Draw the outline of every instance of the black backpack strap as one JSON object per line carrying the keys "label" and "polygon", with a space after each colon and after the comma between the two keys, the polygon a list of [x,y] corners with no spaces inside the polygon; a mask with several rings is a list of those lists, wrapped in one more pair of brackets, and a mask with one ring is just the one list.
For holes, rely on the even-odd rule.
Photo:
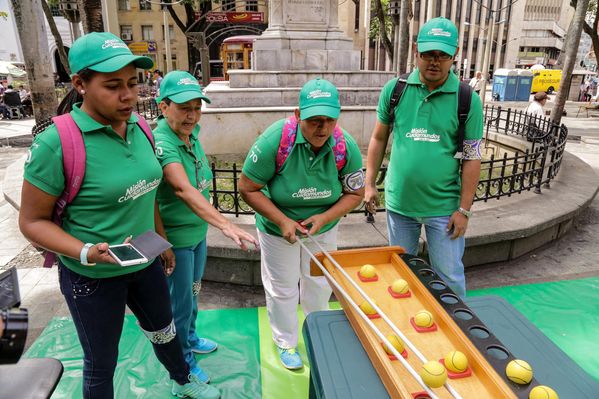
{"label": "black backpack strap", "polygon": [[457,112],[458,116],[458,122],[459,122],[457,131],[458,135],[457,140],[457,151],[453,158],[462,160],[463,158],[464,145],[465,133],[465,128],[466,122],[470,109],[471,100],[472,92],[472,88],[467,84],[463,82],[460,82],[458,94],[458,108]]}
{"label": "black backpack strap", "polygon": [[391,130],[393,129],[393,125],[395,117],[395,109],[397,105],[398,105],[404,91],[407,81],[408,76],[411,74],[407,73],[399,76],[394,87],[390,100],[390,111],[389,109],[390,116],[390,120],[389,125]]}

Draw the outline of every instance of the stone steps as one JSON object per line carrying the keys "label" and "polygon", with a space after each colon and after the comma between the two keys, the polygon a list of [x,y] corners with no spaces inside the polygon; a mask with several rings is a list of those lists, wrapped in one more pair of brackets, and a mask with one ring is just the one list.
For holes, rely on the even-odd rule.
{"label": "stone steps", "polygon": [[[211,104],[206,104],[206,109],[261,107],[297,107],[299,95],[300,87],[260,88],[232,88],[222,82],[217,85],[211,84],[206,88],[205,93],[211,100]],[[376,106],[381,90],[381,86],[369,87],[342,87],[338,86],[340,101],[342,107],[351,106]]]}
{"label": "stone steps", "polygon": [[[338,87],[350,87],[354,88],[369,87],[376,87],[381,88],[388,81],[397,75],[393,72],[379,71],[330,71],[316,70],[294,71],[266,71],[244,70],[231,70],[229,73],[229,88],[294,88],[298,90],[309,80],[319,77],[330,81]],[[227,82],[214,82],[218,84],[222,84]],[[215,83],[211,83],[208,87],[212,86]]]}

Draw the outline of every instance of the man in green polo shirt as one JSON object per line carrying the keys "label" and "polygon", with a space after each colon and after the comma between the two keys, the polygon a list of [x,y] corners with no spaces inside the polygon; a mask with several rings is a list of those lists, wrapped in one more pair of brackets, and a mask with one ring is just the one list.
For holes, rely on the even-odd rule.
{"label": "man in green polo shirt", "polygon": [[474,92],[471,97],[470,109],[465,125],[464,154],[460,173],[460,160],[456,159],[458,119],[457,114],[459,80],[451,70],[452,63],[458,51],[458,34],[456,26],[448,19],[440,17],[430,20],[421,27],[414,50],[418,67],[409,76],[402,96],[394,111],[394,123],[391,127],[390,100],[397,78],[390,81],[385,85],[381,93],[377,110],[377,121],[368,147],[365,202],[368,209],[373,213],[379,201],[375,180],[383,158],[389,135],[393,132],[391,156],[385,183],[385,196],[390,244],[403,246],[409,254],[417,254],[421,227],[425,226],[429,258],[434,269],[459,296],[465,296],[465,282],[462,258],[464,250],[464,238],[480,171],[480,145],[483,127],[483,118],[480,98]]}
{"label": "man in green polo shirt", "polygon": [[[336,249],[337,224],[340,218],[360,204],[364,191],[361,153],[352,136],[336,125],[340,112],[338,91],[333,84],[323,79],[315,79],[306,83],[300,91],[299,106],[292,118],[277,121],[261,134],[247,156],[239,185],[240,192],[244,199],[256,212],[256,222],[261,251],[261,271],[270,323],[281,361],[286,368],[297,369],[302,368],[302,361],[296,350],[298,339],[297,305],[299,300],[306,315],[312,311],[327,310],[331,289],[324,277],[310,277],[310,255],[299,246],[297,232],[309,232],[328,250]],[[305,244],[314,252],[320,251],[313,242],[306,240]]]}

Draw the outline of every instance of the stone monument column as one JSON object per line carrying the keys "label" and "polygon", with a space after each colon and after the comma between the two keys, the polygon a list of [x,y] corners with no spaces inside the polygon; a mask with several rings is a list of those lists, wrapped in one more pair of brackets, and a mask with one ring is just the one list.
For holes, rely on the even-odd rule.
{"label": "stone monument column", "polygon": [[269,0],[269,28],[254,42],[253,57],[253,69],[257,71],[278,71],[285,70],[356,71],[360,69],[360,50],[354,50],[352,40],[344,35],[338,26],[338,5],[337,0]]}

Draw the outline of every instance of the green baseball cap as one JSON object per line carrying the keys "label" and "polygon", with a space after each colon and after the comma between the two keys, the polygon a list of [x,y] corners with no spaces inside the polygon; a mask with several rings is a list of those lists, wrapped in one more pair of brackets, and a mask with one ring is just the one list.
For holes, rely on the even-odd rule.
{"label": "green baseball cap", "polygon": [[164,77],[160,84],[160,96],[156,99],[157,103],[167,98],[176,103],[181,104],[194,99],[201,99],[209,103],[211,103],[210,99],[203,94],[202,88],[195,77],[186,71],[172,71]]}
{"label": "green baseball cap", "polygon": [[336,87],[330,82],[321,78],[317,78],[307,82],[301,89],[299,97],[300,120],[304,120],[316,116],[326,116],[335,119],[339,118],[340,110],[339,94]]}
{"label": "green baseball cap", "polygon": [[423,25],[419,32],[417,39],[417,47],[419,53],[435,50],[441,51],[452,56],[455,55],[458,45],[458,31],[456,26],[450,19],[439,17],[430,20]]}
{"label": "green baseball cap", "polygon": [[73,43],[68,56],[72,74],[75,74],[86,68],[99,72],[106,73],[115,72],[132,63],[138,68],[147,69],[153,67],[153,61],[149,57],[133,55],[128,46],[119,38],[113,34],[108,32],[92,32],[79,38]]}

